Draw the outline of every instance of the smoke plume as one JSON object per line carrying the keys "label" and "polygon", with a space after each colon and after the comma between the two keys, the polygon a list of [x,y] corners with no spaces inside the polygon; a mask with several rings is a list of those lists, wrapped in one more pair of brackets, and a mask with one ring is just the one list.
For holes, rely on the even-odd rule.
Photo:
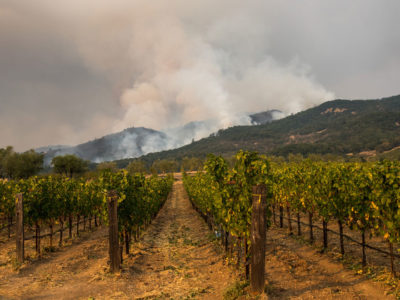
{"label": "smoke plume", "polygon": [[261,1],[251,1],[247,3],[236,1],[221,1],[217,4],[213,1],[192,2],[175,0],[166,2],[157,2],[137,0],[138,1],[118,1],[118,6],[105,1],[88,1],[96,7],[95,14],[91,14],[87,27],[77,37],[81,53],[90,67],[108,73],[111,79],[120,89],[120,104],[123,110],[123,114],[113,127],[114,132],[134,125],[163,130],[180,126],[193,121],[213,119],[217,121],[207,130],[203,131],[203,136],[217,129],[239,124],[249,124],[249,119],[245,117],[246,113],[272,109],[278,109],[289,114],[333,98],[332,94],[315,81],[308,67],[294,57],[287,62],[278,62],[268,51],[268,33],[275,28],[263,20],[263,15],[256,12],[260,9],[266,11],[273,6],[265,4]]}
{"label": "smoke plume", "polygon": [[[253,0],[249,1],[223,0],[217,2],[209,0],[195,1],[173,0],[169,1],[123,0],[112,1],[104,0],[70,1],[62,2],[46,0],[39,0],[35,3],[10,1],[3,13],[18,18],[24,15],[26,24],[34,21],[38,33],[52,36],[62,50],[68,52],[73,59],[79,58],[80,62],[89,72],[108,82],[117,101],[112,116],[103,108],[104,113],[98,113],[86,121],[84,131],[99,136],[134,126],[151,128],[174,135],[174,130],[191,122],[209,120],[199,127],[192,123],[192,136],[184,136],[184,142],[203,137],[221,128],[242,124],[251,124],[247,114],[276,108],[287,115],[331,99],[335,96],[318,83],[306,61],[301,61],[296,52],[280,57],[272,49],[274,32],[280,32],[292,18],[292,13],[284,13],[282,22],[275,17],[277,10],[282,12],[283,6],[280,1],[269,1]],[[154,151],[159,149],[150,143],[146,149]],[[182,139],[163,148],[182,144]],[[109,128],[109,132],[97,132],[98,128]],[[66,141],[56,140],[62,145]],[[103,119],[101,124],[95,123]]]}

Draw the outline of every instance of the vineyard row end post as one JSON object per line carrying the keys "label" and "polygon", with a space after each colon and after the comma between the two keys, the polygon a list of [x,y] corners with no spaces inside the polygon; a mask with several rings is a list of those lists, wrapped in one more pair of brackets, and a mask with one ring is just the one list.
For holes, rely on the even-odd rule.
{"label": "vineyard row end post", "polygon": [[264,292],[265,282],[265,253],[266,231],[266,184],[261,184],[252,187],[252,211],[251,234],[251,251],[250,274],[250,288],[252,293],[256,294],[260,294]]}
{"label": "vineyard row end post", "polygon": [[23,204],[23,198],[22,193],[20,193],[16,195],[15,203],[16,213],[16,252],[17,262],[19,263],[23,263],[24,261],[24,225]]}
{"label": "vineyard row end post", "polygon": [[107,197],[108,206],[109,226],[109,248],[110,266],[110,270],[112,273],[117,272],[120,268],[120,261],[121,263],[119,247],[118,230],[118,223],[117,208],[118,200],[117,193],[114,191],[109,191]]}

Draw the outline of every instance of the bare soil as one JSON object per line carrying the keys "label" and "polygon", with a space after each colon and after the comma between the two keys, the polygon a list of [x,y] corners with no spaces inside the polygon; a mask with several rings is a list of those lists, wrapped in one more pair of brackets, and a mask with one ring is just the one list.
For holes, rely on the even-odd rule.
{"label": "bare soil", "polygon": [[[391,267],[390,262],[390,256],[368,248],[366,248],[367,265],[379,272],[389,272]],[[347,260],[356,267],[361,267],[362,251],[362,247],[344,237],[344,247]],[[339,235],[328,231],[328,251],[330,255],[337,256],[340,254],[340,244]],[[371,246],[388,252],[389,250],[388,243],[380,236],[373,236],[366,232],[366,244]],[[318,227],[314,227],[313,231],[315,242],[315,246],[321,249],[323,244],[322,221],[313,219],[313,225]],[[307,241],[309,240],[309,235],[308,216],[301,214],[301,221],[306,224],[301,224],[302,238]],[[343,225],[343,232],[344,234],[361,243],[361,233],[356,230],[352,230],[347,226]],[[328,229],[339,233],[338,223],[333,220],[328,223]],[[395,270],[400,274],[400,259],[395,258],[394,263]],[[286,212],[285,210],[284,221],[284,227],[287,233],[289,232]],[[297,225],[296,220],[292,221],[293,233],[297,235]],[[400,249],[400,245],[394,243],[394,249]],[[277,226],[279,221],[279,215],[276,216]],[[291,218],[294,219],[296,218],[295,214],[292,214]]]}
{"label": "bare soil", "polygon": [[270,299],[395,299],[393,295],[388,295],[388,288],[382,284],[368,279],[364,276],[355,274],[355,272],[347,269],[339,262],[335,261],[326,254],[322,254],[317,250],[287,235],[286,230],[275,227],[267,232],[266,271],[267,285],[266,289]]}

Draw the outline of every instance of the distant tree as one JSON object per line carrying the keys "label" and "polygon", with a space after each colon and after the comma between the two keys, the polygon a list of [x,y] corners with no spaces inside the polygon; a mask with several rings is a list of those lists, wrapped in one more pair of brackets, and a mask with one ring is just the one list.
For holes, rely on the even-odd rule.
{"label": "distant tree", "polygon": [[284,157],[282,156],[268,156],[267,159],[271,162],[278,163],[276,164],[281,164],[285,162],[286,161]]}
{"label": "distant tree", "polygon": [[88,161],[86,161],[74,155],[72,155],[68,154],[68,155],[61,156],[57,156],[52,159],[52,165],[56,173],[63,174],[67,176],[71,177],[75,174],[80,174],[86,172],[88,169]]}
{"label": "distant tree", "polygon": [[203,167],[203,163],[204,163],[203,159],[197,157],[193,157],[191,161],[192,170],[197,171],[201,170]]}
{"label": "distant tree", "polygon": [[307,158],[308,159],[312,161],[318,162],[319,161],[324,161],[324,157],[320,154],[318,154],[312,153],[308,155]]}
{"label": "distant tree", "polygon": [[108,170],[112,172],[114,172],[118,170],[117,164],[114,162],[103,162],[97,165],[97,170],[99,171]]}
{"label": "distant tree", "polygon": [[127,171],[131,174],[140,173],[146,173],[147,171],[147,170],[146,166],[144,162],[140,160],[134,160],[126,167]]}
{"label": "distant tree", "polygon": [[2,147],[0,150],[0,177],[8,177],[9,170],[7,170],[9,162],[8,161],[9,157],[14,153],[13,147],[9,146],[8,147],[3,149]]}
{"label": "distant tree", "polygon": [[41,154],[37,153],[33,150],[29,150],[29,151],[19,154],[19,160],[20,164],[17,172],[18,178],[27,178],[36,174],[43,168],[44,154]]}
{"label": "distant tree", "polygon": [[298,153],[297,154],[289,153],[288,157],[288,161],[291,162],[299,163],[300,162],[304,160],[304,158],[302,154]]}
{"label": "distant tree", "polygon": [[44,155],[36,153],[34,150],[30,150],[23,153],[16,153],[11,146],[10,146],[5,149],[0,149],[0,173],[1,177],[5,177],[14,179],[27,178],[36,174],[43,168]]}
{"label": "distant tree", "polygon": [[344,162],[345,160],[342,156],[338,155],[332,154],[327,153],[327,154],[322,155],[324,161],[331,161],[340,162]]}
{"label": "distant tree", "polygon": [[197,171],[201,169],[203,165],[203,163],[202,159],[195,157],[190,158],[188,157],[184,157],[182,160],[182,166],[183,170],[188,171]]}
{"label": "distant tree", "polygon": [[157,175],[158,173],[157,169],[153,166],[154,164],[153,162],[153,164],[150,168],[150,173],[153,175]]}
{"label": "distant tree", "polygon": [[159,173],[167,173],[177,171],[178,167],[178,163],[174,160],[170,160],[164,159],[162,160],[157,160],[154,162],[153,163],[152,168],[158,172]]}
{"label": "distant tree", "polygon": [[185,171],[189,171],[190,169],[190,158],[186,157],[184,157],[181,161],[180,168],[181,172]]}

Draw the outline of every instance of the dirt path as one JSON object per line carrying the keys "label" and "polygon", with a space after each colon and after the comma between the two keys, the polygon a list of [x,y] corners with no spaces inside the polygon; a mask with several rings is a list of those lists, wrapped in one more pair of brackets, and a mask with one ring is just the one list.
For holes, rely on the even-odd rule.
{"label": "dirt path", "polygon": [[205,223],[191,207],[180,181],[175,183],[171,195],[157,217],[144,234],[141,242],[132,246],[132,254],[125,258],[121,274],[114,275],[108,274],[107,257],[107,229],[99,229],[77,243],[63,248],[40,261],[24,265],[19,272],[12,271],[12,264],[0,266],[0,299],[92,299],[145,299],[222,299],[223,291],[237,279],[231,268],[223,264],[222,255]]}
{"label": "dirt path", "polygon": [[217,246],[212,243],[212,235],[204,222],[192,208],[183,187],[182,182],[176,182],[171,197],[143,238],[142,246],[132,259],[131,271],[134,275],[133,288],[138,297],[153,298],[161,297],[179,299],[197,298],[214,299],[222,299],[222,294],[226,287],[235,281],[235,276],[230,268],[222,264],[222,254]]}
{"label": "dirt path", "polygon": [[363,276],[355,275],[354,272],[347,270],[339,263],[335,262],[326,255],[318,253],[318,251],[288,236],[286,230],[282,229],[274,228],[267,232],[266,273],[268,284],[267,288],[270,299],[394,299],[394,297],[385,295],[385,286],[367,279]]}

